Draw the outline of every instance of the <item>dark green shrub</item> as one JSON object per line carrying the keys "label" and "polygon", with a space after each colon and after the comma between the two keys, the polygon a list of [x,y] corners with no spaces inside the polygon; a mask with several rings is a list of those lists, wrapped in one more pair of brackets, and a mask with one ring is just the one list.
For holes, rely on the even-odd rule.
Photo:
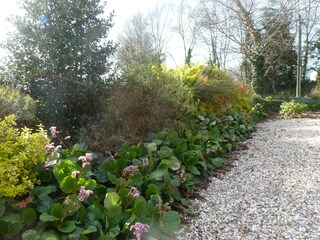
{"label": "dark green shrub", "polygon": [[256,98],[254,101],[255,104],[259,103],[262,104],[265,112],[270,115],[277,114],[280,112],[280,108],[281,104],[285,101],[281,100],[273,99],[269,97],[270,98]]}

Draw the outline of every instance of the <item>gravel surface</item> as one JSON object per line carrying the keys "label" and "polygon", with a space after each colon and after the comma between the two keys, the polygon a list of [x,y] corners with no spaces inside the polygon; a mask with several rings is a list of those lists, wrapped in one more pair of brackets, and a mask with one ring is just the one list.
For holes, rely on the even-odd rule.
{"label": "gravel surface", "polygon": [[248,149],[233,153],[233,158],[238,159],[232,164],[236,166],[219,178],[212,177],[207,189],[199,190],[200,197],[191,201],[191,205],[189,209],[196,217],[185,214],[183,218],[190,222],[177,233],[178,239],[183,240],[236,239],[307,239],[320,240],[320,119],[295,119],[285,120],[277,119],[258,124],[257,129],[252,138],[246,141]]}

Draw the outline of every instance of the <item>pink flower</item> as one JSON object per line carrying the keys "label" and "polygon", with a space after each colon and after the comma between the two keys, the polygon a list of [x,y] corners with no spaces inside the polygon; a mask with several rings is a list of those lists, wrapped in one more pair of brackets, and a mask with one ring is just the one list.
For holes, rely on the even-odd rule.
{"label": "pink flower", "polygon": [[123,169],[122,174],[124,177],[129,176],[135,175],[133,174],[138,171],[139,171],[138,167],[134,165],[129,165],[129,166]]}
{"label": "pink flower", "polygon": [[150,228],[151,227],[147,224],[145,224],[138,222],[135,223],[135,224],[130,227],[130,231],[134,230],[134,232],[133,232],[136,238],[136,240],[141,240],[142,235],[148,232]]}
{"label": "pink flower", "polygon": [[33,199],[33,198],[29,196],[30,197],[28,197],[24,200],[28,203],[32,203]]}
{"label": "pink flower", "polygon": [[49,143],[51,144],[47,144],[45,147],[45,149],[46,153],[52,156],[61,148],[63,147],[60,145],[59,145],[55,147],[54,144],[55,143]]}
{"label": "pink flower", "polygon": [[85,167],[90,165],[90,162],[83,162],[82,164],[82,168],[86,168]]}
{"label": "pink flower", "polygon": [[80,174],[80,171],[73,171],[71,174],[73,175],[71,176],[75,176]]}
{"label": "pink flower", "polygon": [[51,161],[48,161],[44,163],[44,168],[47,170],[54,167],[56,165],[57,161],[55,160]]}
{"label": "pink flower", "polygon": [[67,136],[63,139],[67,141],[71,139],[71,136]]}
{"label": "pink flower", "polygon": [[136,197],[140,196],[140,192],[134,187],[131,187],[131,189],[129,193],[126,195],[129,197]]}
{"label": "pink flower", "polygon": [[93,159],[92,153],[87,153],[86,152],[85,157],[87,160],[88,161],[92,161]]}
{"label": "pink flower", "polygon": [[80,160],[82,163],[82,168],[84,168],[89,165],[90,165],[90,163],[93,159],[92,153],[86,153],[85,156],[81,156],[77,159]]}
{"label": "pink flower", "polygon": [[149,164],[149,159],[148,158],[144,158],[142,161],[142,162],[144,166],[148,166]]}
{"label": "pink flower", "polygon": [[226,119],[228,123],[231,123],[233,121],[233,117],[231,116],[226,116]]}
{"label": "pink flower", "polygon": [[27,202],[24,200],[23,200],[18,203],[20,208],[25,208],[27,206]]}
{"label": "pink flower", "polygon": [[72,203],[72,200],[68,199],[66,201],[65,199],[65,204],[68,205]]}
{"label": "pink flower", "polygon": [[93,191],[89,190],[85,190],[85,187],[83,186],[82,185],[78,195],[79,201],[82,202],[88,198],[89,196],[93,194]]}
{"label": "pink flower", "polygon": [[49,129],[51,133],[52,137],[52,138],[56,138],[58,133],[59,133],[56,128],[55,126],[51,126],[53,127],[49,127],[51,128]]}
{"label": "pink flower", "polygon": [[27,198],[19,202],[18,204],[20,208],[24,208],[28,205],[26,204],[32,203],[33,198],[31,197],[27,197]]}

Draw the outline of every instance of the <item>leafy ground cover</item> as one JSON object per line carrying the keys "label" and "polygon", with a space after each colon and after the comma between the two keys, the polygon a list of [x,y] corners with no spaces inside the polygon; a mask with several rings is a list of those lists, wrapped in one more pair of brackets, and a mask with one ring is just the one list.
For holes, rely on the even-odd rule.
{"label": "leafy ground cover", "polygon": [[319,115],[320,109],[320,104],[319,100],[310,98],[306,98],[284,99],[274,99],[269,97],[264,99],[260,98],[255,99],[255,103],[258,103],[262,105],[265,112],[270,116],[275,116],[279,115],[285,118],[298,117],[315,117]]}
{"label": "leafy ground cover", "polygon": [[[63,149],[53,144],[47,145],[46,162],[42,165],[37,165],[33,171],[37,171],[39,184],[26,194],[9,197],[0,196],[0,235],[6,239],[100,239],[173,239],[172,233],[180,228],[181,221],[179,212],[188,206],[188,201],[185,197],[187,193],[192,193],[205,176],[209,175],[228,161],[228,154],[248,133],[254,129],[254,124],[263,117],[262,106],[258,104],[248,115],[234,110],[229,110],[217,117],[212,114],[204,114],[190,119],[181,129],[177,130],[166,128],[152,135],[149,140],[136,145],[128,144],[123,144],[115,155],[110,154],[107,158],[101,154],[90,152],[85,144],[77,144],[67,147],[69,137],[63,139],[55,127],[51,128],[52,139],[67,146]],[[34,147],[29,144],[28,148]]]}

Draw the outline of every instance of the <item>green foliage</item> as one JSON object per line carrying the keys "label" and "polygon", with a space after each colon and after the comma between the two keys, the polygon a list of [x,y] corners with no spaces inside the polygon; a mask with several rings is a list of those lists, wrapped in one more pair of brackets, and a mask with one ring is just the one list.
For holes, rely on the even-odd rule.
{"label": "green foliage", "polygon": [[252,109],[251,112],[252,117],[255,122],[258,122],[262,120],[267,117],[266,108],[265,110],[265,105],[260,103],[256,103]]}
{"label": "green foliage", "polygon": [[284,116],[285,118],[289,118],[295,116],[300,113],[306,110],[307,110],[308,106],[306,103],[301,102],[297,102],[293,100],[289,101],[291,102],[285,102],[281,104],[280,109],[280,114]]}
{"label": "green foliage", "polygon": [[202,111],[219,113],[227,109],[232,107],[246,112],[250,111],[253,99],[254,93],[248,85],[237,83],[231,75],[225,71],[219,69],[213,65],[208,65],[198,64],[190,67],[186,65],[180,68],[175,68],[175,75],[190,86],[194,94],[195,101],[199,102]]}
{"label": "green foliage", "polygon": [[[165,128],[155,134],[147,142],[136,145],[123,144],[116,154],[107,158],[102,157],[97,154],[88,152],[86,145],[78,144],[66,149],[60,149],[58,154],[53,154],[46,163],[47,170],[41,174],[43,186],[36,186],[27,195],[17,198],[0,198],[0,236],[7,239],[20,237],[24,239],[132,239],[134,235],[134,225],[143,223],[147,230],[144,237],[155,239],[174,239],[172,233],[181,227],[180,214],[172,209],[183,209],[188,205],[188,201],[183,197],[186,192],[191,193],[206,175],[228,162],[228,152],[253,129],[259,111],[252,111],[250,116],[234,110],[227,110],[219,118],[214,115],[200,115],[195,118],[190,118],[180,130]],[[50,166],[48,162],[56,164]]]}
{"label": "green foliage", "polygon": [[36,101],[35,101],[28,95],[24,94],[17,90],[12,90],[7,87],[0,87],[0,118],[2,119],[6,116],[11,115],[9,114],[14,114],[19,122],[28,123],[32,122],[35,118],[36,114]]}
{"label": "green foliage", "polygon": [[268,115],[277,114],[280,112],[280,107],[283,102],[283,100],[281,100],[273,99],[272,97],[268,97],[266,98],[257,98],[253,101],[257,104],[258,103],[263,105],[263,108],[264,110]]}
{"label": "green foliage", "polygon": [[16,28],[4,46],[10,53],[6,66],[7,70],[13,79],[11,84],[28,92],[35,99],[39,100],[40,106],[39,117],[46,126],[57,125],[63,130],[73,130],[83,125],[92,115],[96,114],[95,103],[98,88],[106,82],[105,75],[109,72],[110,66],[109,57],[113,54],[114,48],[113,43],[106,40],[109,30],[112,26],[112,14],[108,16],[104,15],[105,6],[99,1],[80,0],[62,1],[48,0],[39,2],[35,0],[26,0],[21,4],[25,15],[11,19]]}
{"label": "green foliage", "polygon": [[38,178],[38,171],[36,170],[37,166],[41,166],[45,159],[46,154],[44,149],[49,141],[44,130],[41,127],[33,134],[30,129],[26,128],[18,130],[16,126],[16,118],[13,114],[4,118],[0,123],[0,149],[1,153],[0,160],[0,196],[7,197],[13,197],[27,193],[37,183],[39,183]]}

